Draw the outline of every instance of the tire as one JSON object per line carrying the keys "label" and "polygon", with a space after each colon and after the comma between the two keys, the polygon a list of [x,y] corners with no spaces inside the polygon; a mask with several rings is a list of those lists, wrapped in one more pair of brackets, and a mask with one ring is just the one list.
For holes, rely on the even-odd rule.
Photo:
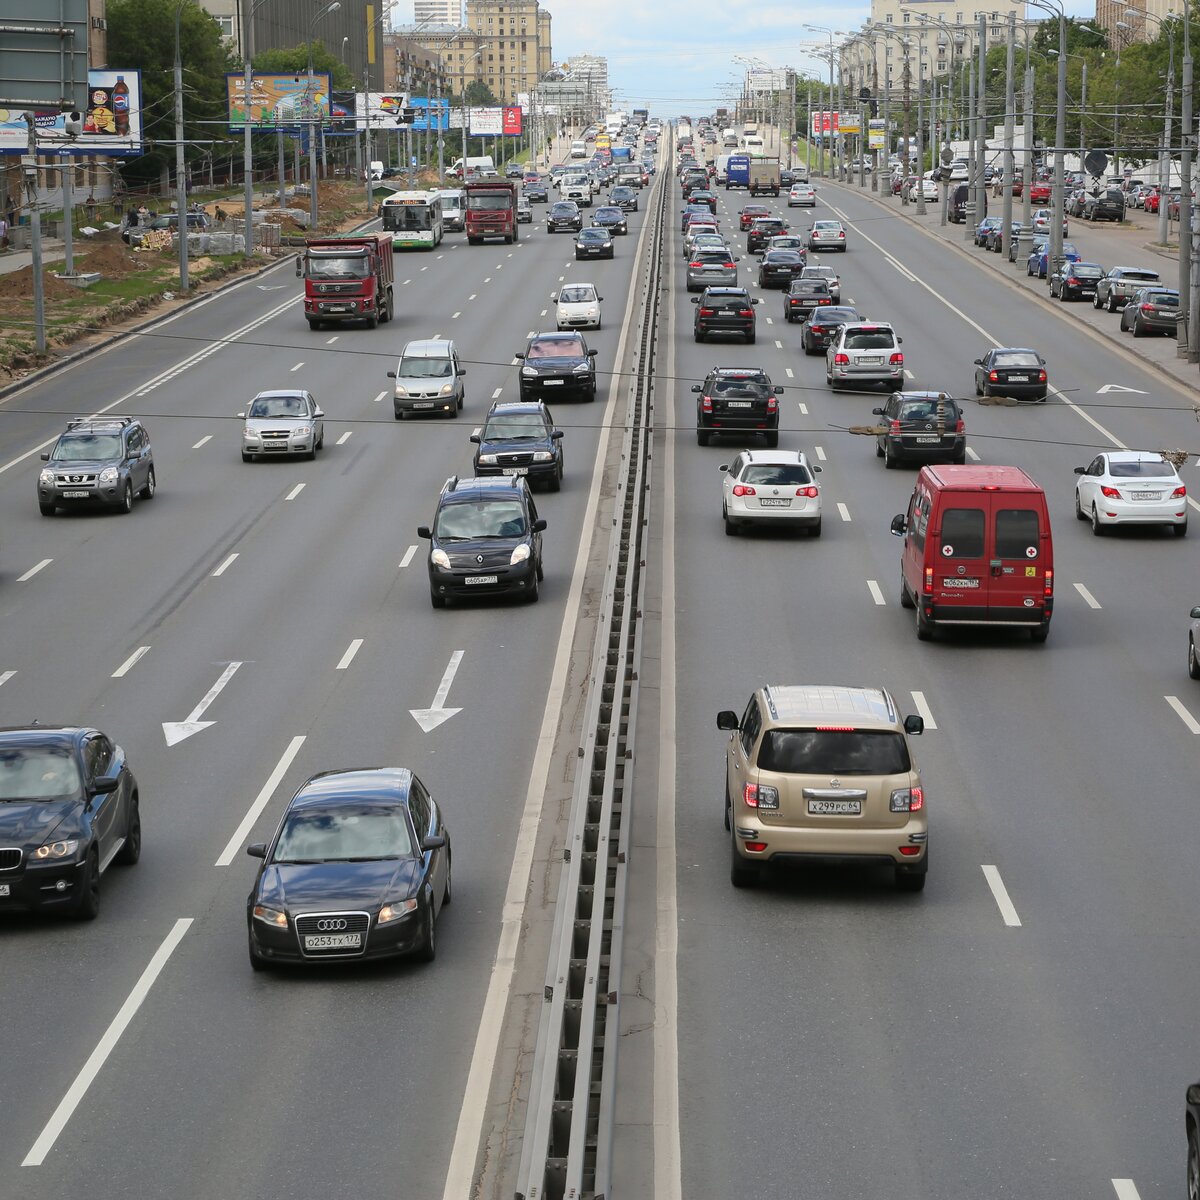
{"label": "tire", "polygon": [[1093,296],[1093,309],[1099,310],[1102,306],[1098,291]]}
{"label": "tire", "polygon": [[132,799],[132,809],[126,833],[126,839],[114,861],[120,865],[131,866],[136,864],[140,858],[142,843],[142,835],[140,819],[140,808],[138,798],[135,793]]}
{"label": "tire", "polygon": [[1200,679],[1200,661],[1194,641],[1189,637],[1188,654],[1188,672],[1191,679]]}
{"label": "tire", "polygon": [[1097,537],[1103,536],[1106,531],[1100,522],[1095,504],[1093,504],[1090,516],[1092,532]]}
{"label": "tire", "polygon": [[39,502],[39,509],[42,516],[49,517],[55,515],[56,507],[53,503],[45,503]]}
{"label": "tire", "polygon": [[1178,538],[1186,537],[1188,526],[1186,519],[1183,523],[1173,525],[1172,528],[1174,535]]}
{"label": "tire", "polygon": [[724,531],[726,535],[731,537],[738,536],[740,531],[738,524],[730,519],[726,510],[723,509],[723,519]]}
{"label": "tire", "polygon": [[392,305],[393,303],[391,294],[389,293],[386,298],[385,303],[379,314],[379,319],[380,323],[388,323],[392,318]]}
{"label": "tire", "polygon": [[453,896],[452,889],[452,857],[447,847],[447,862],[446,879],[443,894],[442,905],[447,906],[451,904]]}
{"label": "tire", "polygon": [[885,469],[895,469],[898,464],[897,460],[891,450],[890,443],[885,443],[883,454]]}
{"label": "tire", "polygon": [[[904,893],[918,893],[924,889],[927,877],[927,869],[918,873],[896,868],[894,878],[894,884],[897,891]],[[925,856],[928,857],[928,849]]]}
{"label": "tire", "polygon": [[366,317],[366,327],[369,329],[376,329],[379,323],[380,317],[378,309]]}
{"label": "tire", "polygon": [[920,605],[914,597],[914,606],[916,614],[916,631],[918,640],[923,641],[928,641],[932,640],[933,632],[933,626],[926,618]]}
{"label": "tire", "polygon": [[243,463],[253,462],[254,457],[253,455],[243,450],[241,454],[242,459]]}
{"label": "tire", "polygon": [[767,448],[777,448],[779,443],[779,434],[778,430],[766,432],[764,436]]}
{"label": "tire", "polygon": [[539,580],[541,577],[536,568],[532,585],[526,594],[526,602],[532,605],[538,602],[540,593]]}
{"label": "tire", "polygon": [[910,610],[915,608],[915,602],[909,593],[902,574],[901,578],[900,597],[900,604],[901,608]]}
{"label": "tire", "polygon": [[756,334],[753,332],[747,334],[745,340],[746,344],[755,344],[756,340]]}
{"label": "tire", "polygon": [[710,431],[698,428],[696,432],[697,444],[701,446],[706,446],[709,444],[711,435]]}
{"label": "tire", "polygon": [[884,458],[884,451],[877,438],[875,445],[875,454],[877,458]]}
{"label": "tire", "polygon": [[1032,644],[1044,644],[1048,638],[1049,628],[1049,623],[1044,623],[1041,625],[1030,629]]}
{"label": "tire", "polygon": [[435,918],[431,897],[427,905],[428,916],[425,930],[421,941],[414,953],[414,957],[419,961],[428,963],[435,961],[437,951],[435,927]]}
{"label": "tire", "polygon": [[92,921],[98,916],[100,909],[100,877],[98,853],[94,847],[88,857],[86,870],[83,877],[80,897],[76,902],[72,915],[77,921]]}
{"label": "tire", "polygon": [[1107,302],[1107,311],[1114,314],[1117,310],[1117,306],[1115,301],[1115,297],[1110,295],[1110,296]]}
{"label": "tire", "polygon": [[149,500],[153,498],[156,488],[156,477],[153,465],[149,469],[146,485],[138,493],[139,497],[144,500]]}
{"label": "tire", "polygon": [[1143,327],[1136,317],[1132,322],[1132,334],[1134,338],[1141,338],[1145,336],[1145,331]]}
{"label": "tire", "polygon": [[974,387],[975,389],[975,394],[977,397],[981,396],[983,392],[977,377],[976,378]]}
{"label": "tire", "polygon": [[118,511],[125,515],[132,511],[133,503],[133,489],[131,481],[126,480],[125,486],[122,492],[121,499],[118,505]]}
{"label": "tire", "polygon": [[821,536],[822,528],[822,522],[823,518],[818,518],[816,522],[809,527],[809,536],[812,538],[818,538]]}
{"label": "tire", "polygon": [[446,606],[446,597],[431,592],[430,596],[431,606],[435,609],[444,609]]}
{"label": "tire", "polygon": [[1088,520],[1088,516],[1082,509],[1080,503],[1078,491],[1075,492],[1075,515],[1077,520],[1082,521]]}
{"label": "tire", "polygon": [[558,471],[554,474],[548,482],[548,490],[551,492],[558,492],[561,490],[562,476],[561,466]]}
{"label": "tire", "polygon": [[697,343],[701,343],[705,341],[707,335],[700,330],[694,330],[694,341]]}
{"label": "tire", "polygon": [[754,886],[758,882],[759,876],[758,866],[746,864],[737,851],[735,839],[731,837],[731,843],[730,879],[734,888],[745,888]]}

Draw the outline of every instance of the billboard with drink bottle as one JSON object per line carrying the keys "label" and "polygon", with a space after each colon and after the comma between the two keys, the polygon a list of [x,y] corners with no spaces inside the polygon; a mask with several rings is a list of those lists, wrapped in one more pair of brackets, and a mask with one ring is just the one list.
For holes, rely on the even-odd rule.
{"label": "billboard with drink bottle", "polygon": [[[67,131],[66,114],[55,109],[33,109],[38,152],[78,155],[137,156],[143,153],[141,90],[140,71],[130,70],[89,70],[86,108],[82,111],[82,133],[75,137]],[[24,154],[28,147],[28,128],[23,109],[0,109],[0,154]]]}

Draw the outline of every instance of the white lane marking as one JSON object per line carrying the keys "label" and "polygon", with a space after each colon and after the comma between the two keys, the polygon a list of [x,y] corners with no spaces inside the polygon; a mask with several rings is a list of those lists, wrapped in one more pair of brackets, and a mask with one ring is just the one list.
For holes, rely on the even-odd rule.
{"label": "white lane marking", "polygon": [[531,338],[535,336],[536,331],[534,330],[530,330],[526,336]]}
{"label": "white lane marking", "polygon": [[1013,927],[1021,927],[1021,922],[997,868],[993,865],[982,865],[982,871],[999,909],[1006,926]]}
{"label": "white lane marking", "polygon": [[540,316],[545,317],[547,314],[548,310],[544,309],[540,311]]}
{"label": "white lane marking", "polygon": [[442,335],[439,331],[438,333],[433,334],[430,340],[434,340],[434,341],[442,339]]}
{"label": "white lane marking", "polygon": [[1132,1179],[1123,1179],[1113,1178],[1111,1181],[1115,1191],[1118,1200],[1140,1200],[1140,1195]]}
{"label": "white lane marking", "polygon": [[343,445],[352,435],[352,431],[345,431],[337,440],[336,445]]}
{"label": "white lane marking", "polygon": [[867,584],[872,596],[874,603],[878,606],[884,606],[886,601],[878,582],[874,580],[867,580]]}
{"label": "white lane marking", "polygon": [[773,325],[773,319],[769,317],[765,317],[767,325]]}
{"label": "white lane marking", "polygon": [[799,402],[798,405],[801,415],[809,415],[806,403],[802,402]]}
{"label": "white lane marking", "polygon": [[826,461],[826,454],[823,447],[819,446],[814,446],[814,450],[817,458],[822,462]]}
{"label": "white lane marking", "polygon": [[364,639],[357,638],[352,640],[337,665],[335,669],[340,670],[345,670],[349,667],[362,644]]}
{"label": "white lane marking", "polygon": [[201,720],[204,714],[223,690],[243,663],[237,660],[228,664],[218,679],[199,702],[182,722],[163,722],[162,727],[167,746],[171,747],[216,723]]}
{"label": "white lane marking", "polygon": [[402,286],[410,284],[412,282],[410,277],[410,279],[406,279],[403,281]]}
{"label": "white lane marking", "polygon": [[220,577],[239,556],[237,552],[233,552],[212,572],[212,577]]}
{"label": "white lane marking", "polygon": [[509,252],[507,255],[507,258],[512,258],[513,256],[513,252]]}
{"label": "white lane marking", "polygon": [[217,860],[215,866],[228,866],[232,861],[288,769],[306,739],[304,735],[298,735],[293,738],[237,829]]}
{"label": "white lane marking", "polygon": [[383,401],[388,394],[386,390],[377,394],[374,398],[374,403],[379,403]]}
{"label": "white lane marking", "polygon": [[444,257],[444,253],[440,253],[436,255],[436,259],[440,260]]}
{"label": "white lane marking", "polygon": [[1087,587],[1077,582],[1073,585],[1085,601],[1092,609],[1097,610],[1102,607],[1092,594]]}
{"label": "white lane marking", "polygon": [[1193,735],[1200,735],[1200,723],[1190,712],[1176,696],[1169,695],[1164,698],[1190,731]]}
{"label": "white lane marking", "polygon": [[427,265],[420,267],[420,271],[423,272],[427,270],[428,269],[428,265]]}
{"label": "white lane marking", "polygon": [[781,349],[783,348],[783,343],[779,340],[775,340],[775,344],[776,348]]}
{"label": "white lane marking", "polygon": [[10,670],[0,673],[0,686],[1,686],[16,675],[17,671],[15,670]]}
{"label": "white lane marking", "polygon": [[560,276],[559,278],[558,276],[558,282],[563,282],[565,278],[564,276]]}
{"label": "white lane marking", "polygon": [[294,499],[303,490],[306,484],[302,482],[298,484],[286,495],[285,500],[290,501]]}
{"label": "white lane marking", "polygon": [[451,319],[458,319],[461,315],[461,311],[455,311],[452,315]]}
{"label": "white lane marking", "polygon": [[300,361],[290,368],[290,373],[293,373],[298,370],[304,366],[304,362]]}
{"label": "white lane marking", "polygon": [[491,282],[491,277],[486,277],[483,281],[484,285]]}
{"label": "white lane marking", "polygon": [[906,368],[904,372],[907,379],[911,381],[915,379],[915,377],[911,371]]}
{"label": "white lane marking", "polygon": [[971,446],[966,446],[966,455],[973,461],[980,461],[980,457]]}
{"label": "white lane marking", "polygon": [[212,440],[212,435],[206,435],[191,447],[193,449],[199,449]]}
{"label": "white lane marking", "polygon": [[849,523],[852,519],[846,505],[842,502],[838,502],[837,507],[840,516],[843,522]]}
{"label": "white lane marking", "polygon": [[458,707],[446,708],[445,703],[464,654],[463,650],[455,650],[451,655],[446,669],[440,681],[432,704],[429,708],[409,710],[423,732],[430,732],[463,710]]}
{"label": "white lane marking", "polygon": [[170,957],[192,924],[192,918],[179,918],[156,951],[147,966],[75,1078],[44,1128],[22,1162],[22,1166],[33,1167],[41,1165],[144,1001]]}
{"label": "white lane marking", "polygon": [[151,646],[139,646],[112,674],[111,678],[123,678],[132,668],[149,650]]}
{"label": "white lane marking", "polygon": [[911,694],[913,698],[914,704],[924,721],[926,730],[934,731],[939,728],[933,716],[923,692],[914,690]]}
{"label": "white lane marking", "polygon": [[468,301],[472,301],[477,298],[476,297],[477,294],[472,294],[468,296]]}
{"label": "white lane marking", "polygon": [[794,378],[794,371],[790,368],[785,368],[786,375],[789,379]]}
{"label": "white lane marking", "polygon": [[418,545],[410,545],[407,549],[402,559],[399,564],[400,569],[407,567],[411,562],[415,554],[418,549]]}
{"label": "white lane marking", "polygon": [[497,399],[501,395],[503,391],[503,387],[497,387],[494,391],[492,395],[492,400]]}
{"label": "white lane marking", "polygon": [[334,335],[327,339],[326,344],[332,344],[338,340],[339,340],[340,335]]}
{"label": "white lane marking", "polygon": [[37,574],[54,560],[51,558],[47,558],[42,560],[24,574],[18,577],[16,582],[23,582],[27,581]]}

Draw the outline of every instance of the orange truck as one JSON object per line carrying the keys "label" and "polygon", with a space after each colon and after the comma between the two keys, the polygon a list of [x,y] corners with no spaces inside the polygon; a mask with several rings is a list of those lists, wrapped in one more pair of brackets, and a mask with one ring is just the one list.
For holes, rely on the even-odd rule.
{"label": "orange truck", "polygon": [[466,201],[466,232],[469,245],[478,245],[488,238],[501,237],[507,243],[516,243],[519,239],[516,215],[517,185],[512,179],[496,178],[469,180],[465,183]]}
{"label": "orange truck", "polygon": [[394,310],[394,276],[392,235],[388,233],[371,233],[306,239],[304,251],[297,261],[296,275],[305,280],[304,315],[311,329],[318,329],[329,323],[365,321],[369,329],[391,320]]}

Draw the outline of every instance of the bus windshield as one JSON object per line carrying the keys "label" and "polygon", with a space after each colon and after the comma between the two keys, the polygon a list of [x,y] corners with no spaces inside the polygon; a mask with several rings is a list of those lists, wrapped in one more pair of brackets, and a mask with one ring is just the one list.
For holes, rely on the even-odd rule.
{"label": "bus windshield", "polygon": [[432,226],[432,214],[430,205],[391,204],[386,202],[383,208],[383,228],[387,230],[429,230]]}

